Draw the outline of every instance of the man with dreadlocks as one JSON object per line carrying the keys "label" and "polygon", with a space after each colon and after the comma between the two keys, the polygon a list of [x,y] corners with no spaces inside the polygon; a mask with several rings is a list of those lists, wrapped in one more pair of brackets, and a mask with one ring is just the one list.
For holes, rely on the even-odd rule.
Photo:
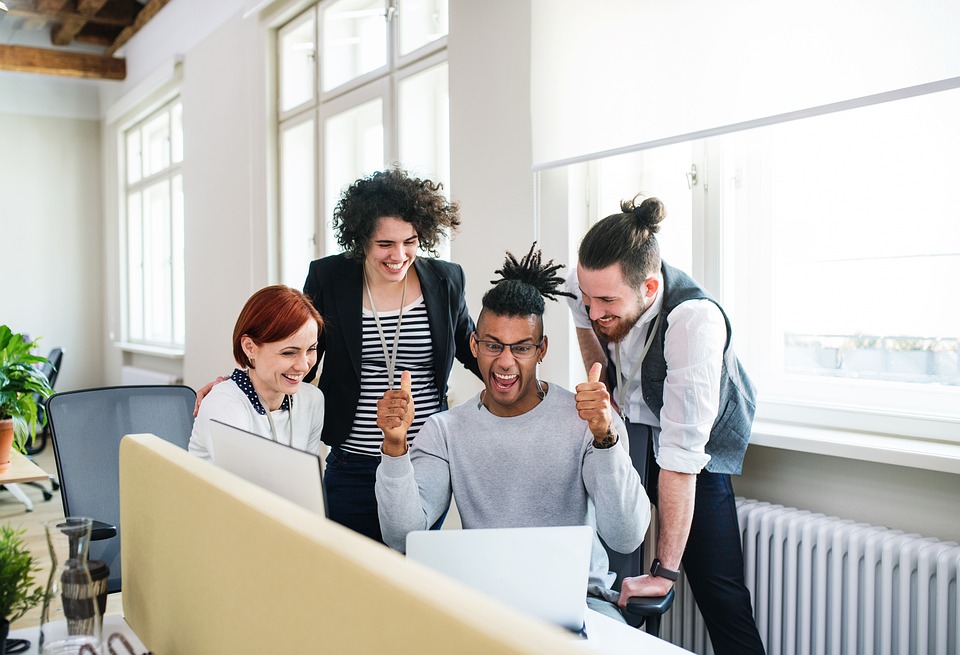
{"label": "man with dreadlocks", "polygon": [[[622,421],[611,410],[609,395],[600,377],[600,363],[589,372],[588,382],[577,385],[576,394],[537,378],[538,365],[547,354],[547,338],[543,333],[544,298],[556,300],[564,279],[555,275],[561,265],[543,264],[535,246],[519,261],[509,253],[494,287],[487,292],[471,343],[486,388],[468,402],[428,418],[408,452],[406,434],[415,413],[407,373],[402,374],[401,388],[386,393],[378,405],[378,423],[384,434],[383,457],[377,471],[376,489],[382,533],[387,544],[403,552],[408,532],[429,528],[446,509],[453,494],[465,528],[486,528],[591,525],[612,549],[629,554],[640,545],[649,522],[650,504],[625,447],[626,432]],[[606,553],[596,536],[592,553],[588,607],[622,620],[616,606],[601,599],[613,581]]]}

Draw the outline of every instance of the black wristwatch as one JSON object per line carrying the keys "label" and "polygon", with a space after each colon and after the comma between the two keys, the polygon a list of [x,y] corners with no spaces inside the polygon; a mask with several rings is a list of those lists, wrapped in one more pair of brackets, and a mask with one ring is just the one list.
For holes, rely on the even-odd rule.
{"label": "black wristwatch", "polygon": [[679,579],[680,571],[667,568],[662,565],[659,559],[654,559],[651,567],[650,574],[651,576],[664,578],[675,582]]}

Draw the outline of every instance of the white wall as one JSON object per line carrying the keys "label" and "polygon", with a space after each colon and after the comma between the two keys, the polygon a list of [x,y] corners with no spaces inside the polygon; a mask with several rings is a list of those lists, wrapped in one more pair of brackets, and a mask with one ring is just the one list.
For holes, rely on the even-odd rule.
{"label": "white wall", "polygon": [[[528,0],[486,0],[482,2],[450,2],[449,70],[451,163],[451,189],[454,199],[460,203],[462,226],[452,244],[450,257],[464,267],[467,279],[467,302],[475,321],[479,316],[482,296],[509,249],[519,255],[525,253],[533,240],[533,187],[529,109],[529,55],[530,9]],[[450,402],[457,404],[482,388],[476,378],[456,365],[451,382]]]}
{"label": "white wall", "polygon": [[41,337],[40,354],[46,355],[52,347],[63,347],[64,358],[56,389],[67,390],[100,384],[104,375],[102,360],[103,304],[103,249],[102,232],[99,123],[93,120],[0,113],[0,265],[2,284],[0,295],[0,322],[34,338]]}

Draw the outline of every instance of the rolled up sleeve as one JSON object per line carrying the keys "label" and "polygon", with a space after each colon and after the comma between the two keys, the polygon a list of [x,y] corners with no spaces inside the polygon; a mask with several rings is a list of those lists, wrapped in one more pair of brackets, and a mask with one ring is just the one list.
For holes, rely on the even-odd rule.
{"label": "rolled up sleeve", "polygon": [[718,414],[724,348],[727,336],[726,325],[720,310],[713,302],[706,300],[693,300],[681,304],[671,312],[664,342],[664,353],[667,364],[667,374],[664,384],[664,402],[660,414],[661,431],[657,456],[657,462],[662,469],[683,473],[697,474],[709,463],[710,457],[705,451],[712,427]]}

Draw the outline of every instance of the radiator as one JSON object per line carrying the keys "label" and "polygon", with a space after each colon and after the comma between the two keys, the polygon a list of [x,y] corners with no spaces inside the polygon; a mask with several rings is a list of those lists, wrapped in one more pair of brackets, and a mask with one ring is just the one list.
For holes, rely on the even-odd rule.
{"label": "radiator", "polygon": [[[958,569],[960,565],[960,546],[955,543],[754,500],[736,499],[744,552],[746,584],[751,593],[757,625],[768,655],[958,655],[958,625],[960,621],[960,603],[958,599]],[[702,655],[713,654],[705,627],[685,578],[678,587],[675,605],[664,618],[660,637]]]}
{"label": "radiator", "polygon": [[175,375],[134,366],[129,366],[125,365],[121,367],[121,385],[172,385],[181,383],[181,379]]}

